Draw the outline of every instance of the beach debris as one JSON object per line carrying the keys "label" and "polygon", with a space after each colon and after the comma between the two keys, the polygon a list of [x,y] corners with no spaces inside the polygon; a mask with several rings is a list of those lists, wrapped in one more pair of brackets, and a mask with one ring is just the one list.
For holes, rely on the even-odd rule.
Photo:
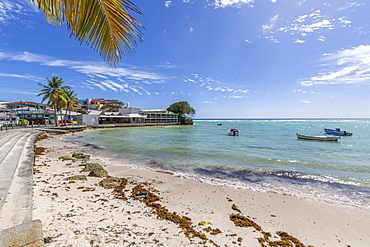
{"label": "beach debris", "polygon": [[100,181],[98,185],[101,187],[105,189],[114,189],[120,185],[122,181],[122,179],[121,178],[113,177],[108,177]]}
{"label": "beach debris", "polygon": [[134,196],[138,199],[147,199],[148,195],[148,193],[146,192],[140,192],[138,193]]}
{"label": "beach debris", "polygon": [[91,171],[88,175],[90,177],[106,177],[108,176],[108,172],[106,170],[102,169],[95,169]]}
{"label": "beach debris", "polygon": [[69,177],[65,178],[65,180],[87,180],[86,176],[84,175],[76,175]]}

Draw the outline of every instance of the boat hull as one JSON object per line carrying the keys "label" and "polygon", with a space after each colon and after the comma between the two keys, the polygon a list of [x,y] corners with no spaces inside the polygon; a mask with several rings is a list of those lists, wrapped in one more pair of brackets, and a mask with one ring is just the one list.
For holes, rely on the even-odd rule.
{"label": "boat hull", "polygon": [[304,135],[296,133],[296,134],[299,140],[300,139],[306,140],[321,141],[337,141],[341,138],[340,137],[334,136],[314,136]]}
{"label": "boat hull", "polygon": [[342,131],[337,129],[330,129],[324,128],[324,132],[327,134],[342,136],[352,136],[352,133],[346,131]]}

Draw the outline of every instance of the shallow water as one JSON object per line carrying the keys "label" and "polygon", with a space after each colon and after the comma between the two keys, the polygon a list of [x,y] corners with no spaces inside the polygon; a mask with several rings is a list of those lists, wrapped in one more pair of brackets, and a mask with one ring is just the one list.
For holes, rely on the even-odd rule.
{"label": "shallow water", "polygon": [[[260,191],[271,191],[318,199],[336,203],[364,206],[370,205],[370,135],[370,119],[356,120],[195,120],[193,126],[144,127],[107,129],[88,131],[69,137],[70,140],[102,146],[104,149],[94,149],[97,155],[109,158],[114,164],[125,163],[127,160],[156,169],[171,171],[179,176],[223,185]],[[298,140],[295,133],[313,135],[325,135],[321,129],[326,128],[339,128],[353,133],[353,136],[344,136],[337,142],[326,142]],[[237,128],[240,132],[240,136],[228,136],[228,128]]]}

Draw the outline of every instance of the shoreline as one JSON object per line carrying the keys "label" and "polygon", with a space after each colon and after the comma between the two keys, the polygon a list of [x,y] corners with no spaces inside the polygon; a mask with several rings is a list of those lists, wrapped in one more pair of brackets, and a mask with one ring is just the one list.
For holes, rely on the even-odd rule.
{"label": "shoreline", "polygon": [[[70,245],[75,246],[130,246],[209,246],[261,246],[261,242],[270,247],[273,242],[298,240],[304,246],[365,246],[370,240],[370,234],[367,230],[370,225],[370,213],[358,208],[335,205],[274,193],[252,191],[208,184],[173,176],[169,173],[137,169],[105,163],[96,156],[87,162],[100,163],[111,177],[127,178],[125,187],[121,192],[121,199],[110,189],[103,189],[97,184],[105,178],[89,177],[84,181],[74,181],[62,180],[72,175],[85,175],[89,173],[82,172],[81,161],[72,162],[67,160],[63,161],[58,157],[71,155],[72,151],[83,152],[83,147],[76,144],[67,143],[55,135],[48,135],[46,139],[38,140],[36,144],[37,150],[45,149],[44,154],[36,153],[34,183],[34,218],[42,219],[46,246]],[[149,202],[145,199],[136,199],[131,190],[139,184],[147,194],[159,197],[155,201]],[[165,220],[157,211],[167,211],[170,220]],[[156,209],[151,204],[158,204]],[[181,219],[179,223],[176,219]]]}
{"label": "shoreline", "polygon": [[[157,160],[155,158],[131,157],[124,154],[111,153],[103,146],[82,142],[77,139],[72,140],[67,137],[64,141],[80,146],[84,146],[85,150],[93,155],[97,154],[100,160],[110,165],[127,167],[135,169],[169,173],[176,177],[221,186],[225,186],[237,189],[242,189],[260,192],[265,192],[290,195],[294,197],[303,198],[309,200],[320,201],[326,203],[353,207],[357,207],[364,210],[370,210],[370,191],[368,187],[363,187],[355,181],[348,181],[333,177],[324,175],[309,175],[305,173],[287,170],[267,171],[254,171],[250,169],[231,166],[225,169],[216,167],[190,167],[172,166]],[[85,130],[89,132],[95,130]],[[218,175],[218,170],[222,170]]]}

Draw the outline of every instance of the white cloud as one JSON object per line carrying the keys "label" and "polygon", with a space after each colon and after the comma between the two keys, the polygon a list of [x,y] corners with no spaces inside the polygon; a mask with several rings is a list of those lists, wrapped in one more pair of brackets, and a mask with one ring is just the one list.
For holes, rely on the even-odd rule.
{"label": "white cloud", "polygon": [[39,81],[45,79],[43,78],[37,77],[33,75],[29,75],[25,74],[27,75],[12,74],[4,73],[0,73],[0,77],[11,77],[24,79],[28,80]]}
{"label": "white cloud", "polygon": [[123,77],[134,80],[152,80],[157,81],[161,80],[170,79],[169,77],[155,73],[148,72],[144,70],[139,69],[115,68],[110,67],[102,63],[91,62],[87,61],[80,61],[62,60],[53,58],[45,55],[32,53],[28,52],[24,52],[20,54],[14,54],[1,52],[0,55],[0,59],[4,59],[28,62],[33,63],[31,62],[39,63],[46,66],[54,66],[65,67],[90,76],[94,76],[102,78],[115,77],[119,78]]}
{"label": "white cloud", "polygon": [[348,8],[357,7],[365,5],[365,3],[359,3],[359,4],[355,2],[351,3],[347,3],[347,5],[343,6],[338,8],[338,11],[342,11],[348,9]]}
{"label": "white cloud", "polygon": [[303,100],[299,102],[306,104],[313,103],[311,101],[307,100]]}
{"label": "white cloud", "polygon": [[[10,0],[3,0],[1,1],[0,2],[0,24],[4,25],[8,25],[19,22],[19,20],[24,20],[25,18],[29,13],[29,12],[33,12],[37,11],[35,7],[31,5],[28,1],[16,0],[8,1]],[[18,20],[15,23],[14,20]],[[27,26],[30,23],[26,23]]]}
{"label": "white cloud", "polygon": [[214,3],[215,7],[217,8],[234,7],[238,8],[242,6],[243,5],[248,5],[252,7],[253,7],[254,0],[215,0]]}
{"label": "white cloud", "polygon": [[324,42],[326,39],[326,37],[322,35],[322,36],[319,37],[318,40]]}
{"label": "white cloud", "polygon": [[319,84],[365,84],[370,85],[370,45],[361,45],[356,47],[339,51],[339,52],[332,54],[324,54],[324,58],[328,61],[325,65],[329,67],[325,72],[320,73],[316,76],[310,77],[312,78],[302,80],[300,84],[307,87]]}
{"label": "white cloud", "polygon": [[[121,68],[119,67],[115,68],[107,66],[105,63],[99,63],[87,61],[75,61],[56,59],[45,55],[26,52],[19,54],[15,54],[0,52],[0,60],[13,60],[30,63],[37,63],[45,66],[58,67],[64,67],[67,69],[83,74],[91,79],[82,82],[83,87],[88,88],[98,88],[105,91],[111,90],[117,93],[120,92],[134,92],[140,95],[144,93],[150,95],[151,93],[146,89],[140,86],[140,84],[145,85],[150,85],[156,83],[161,83],[174,78],[163,75],[146,71],[138,68]],[[21,75],[0,73],[0,76],[15,77],[29,80],[40,81],[45,79],[30,75]]]}
{"label": "white cloud", "polygon": [[1,91],[2,93],[11,94],[17,94],[32,95],[36,95],[40,93],[35,93],[27,91],[22,91],[10,89],[3,88]]}
{"label": "white cloud", "polygon": [[172,1],[170,0],[166,1],[165,1],[164,5],[165,3],[165,7],[167,7],[167,8],[172,5]]}
{"label": "white cloud", "polygon": [[278,14],[276,15],[271,18],[270,19],[269,23],[262,26],[263,33],[267,33],[272,31],[275,26],[279,18],[279,15]]}
{"label": "white cloud", "polygon": [[293,42],[296,43],[305,43],[305,41],[303,40],[297,39]]}
{"label": "white cloud", "polygon": [[[338,18],[331,18],[324,14],[323,14],[321,10],[315,9],[311,9],[310,13],[304,14],[299,16],[294,19],[285,19],[284,16],[279,17],[278,15],[273,16],[268,22],[262,26],[262,32],[267,35],[269,40],[279,40],[275,37],[279,34],[287,34],[292,36],[296,36],[305,37],[309,34],[317,33],[321,35],[326,32],[332,30],[336,28],[344,28],[351,27],[351,21],[342,16]],[[319,41],[324,41],[325,39],[320,38]]]}

